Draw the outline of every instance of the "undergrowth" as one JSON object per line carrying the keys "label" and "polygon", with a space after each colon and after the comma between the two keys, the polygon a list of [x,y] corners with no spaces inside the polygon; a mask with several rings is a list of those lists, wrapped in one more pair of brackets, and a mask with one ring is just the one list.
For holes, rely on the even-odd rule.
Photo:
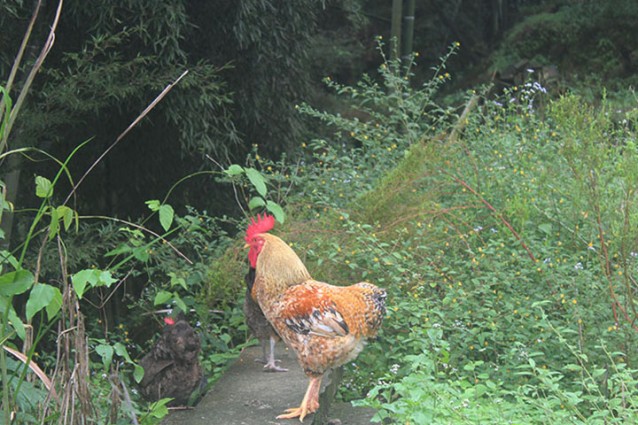
{"label": "undergrowth", "polygon": [[[281,231],[302,256],[316,278],[343,285],[365,279],[389,289],[388,314],[380,334],[349,367],[342,397],[378,409],[376,420],[395,423],[625,423],[635,418],[637,407],[636,326],[635,276],[638,247],[635,209],[638,167],[635,135],[636,117],[630,113],[617,122],[606,103],[596,109],[574,94],[550,101],[541,85],[532,82],[512,89],[495,100],[468,95],[469,114],[453,129],[450,111],[426,107],[441,79],[439,69],[424,87],[392,83],[409,80],[410,70],[388,62],[379,71],[384,81],[373,84],[367,77],[356,87],[343,87],[327,79],[327,83],[355,107],[367,112],[368,120],[349,119],[303,106],[301,110],[335,128],[335,138],[307,143],[309,158],[295,178],[295,189],[287,199],[297,221]],[[312,231],[295,231],[298,226]]]}

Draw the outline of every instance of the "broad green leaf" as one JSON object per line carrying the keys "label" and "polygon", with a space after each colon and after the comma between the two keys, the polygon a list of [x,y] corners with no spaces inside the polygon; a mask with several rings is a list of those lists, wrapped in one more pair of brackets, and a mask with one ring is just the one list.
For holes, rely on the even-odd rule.
{"label": "broad green leaf", "polygon": [[[47,313],[49,320],[59,311],[62,301],[62,297],[59,289],[50,285],[40,283],[35,285],[29,295],[26,305],[26,317],[29,322],[39,311],[47,307]],[[48,306],[53,304],[50,310]]]}
{"label": "broad green leaf", "polygon": [[245,171],[246,175],[261,197],[266,197],[267,189],[264,177],[259,171],[253,168],[246,168]]}
{"label": "broad green leaf", "polygon": [[133,374],[135,382],[139,384],[142,380],[145,372],[142,366],[136,364],[134,367],[134,371]]}
{"label": "broad green leaf", "polygon": [[188,308],[184,302],[179,296],[177,293],[174,293],[173,296],[173,300],[178,308],[182,310],[183,312],[187,312],[188,310]]}
{"label": "broad green leaf", "polygon": [[117,279],[113,278],[111,272],[107,270],[105,271],[100,271],[98,281],[96,285],[94,286],[104,286],[109,287],[114,283],[118,281]]}
{"label": "broad green leaf", "polygon": [[96,353],[101,356],[102,361],[105,370],[108,370],[113,358],[114,350],[112,346],[108,344],[100,344],[95,347]]}
{"label": "broad green leaf", "polygon": [[149,252],[147,246],[142,246],[132,249],[131,251],[134,257],[138,260],[144,263],[148,261],[149,257]]}
{"label": "broad green leaf", "polygon": [[93,287],[103,286],[110,287],[118,279],[113,278],[110,271],[104,271],[97,269],[86,269],[78,272],[72,276],[72,284],[76,293],[80,299],[82,298],[85,292],[87,284]]}
{"label": "broad green leaf", "polygon": [[267,204],[266,203],[263,198],[259,197],[256,196],[251,199],[248,204],[249,209],[252,210],[263,207]]}
{"label": "broad green leaf", "polygon": [[17,314],[12,306],[10,306],[8,314],[8,318],[16,333],[24,341],[26,337],[26,332],[24,324]]}
{"label": "broad green leaf", "polygon": [[170,300],[173,296],[174,295],[170,292],[166,291],[159,291],[156,295],[154,300],[154,304],[155,306],[159,305],[164,304]]}
{"label": "broad green leaf", "polygon": [[60,291],[57,287],[52,287],[54,292],[53,297],[49,303],[46,307],[47,316],[50,322],[57,315],[61,308],[63,301],[62,295]]}
{"label": "broad green leaf", "polygon": [[155,418],[161,419],[168,415],[169,411],[166,404],[173,400],[173,398],[164,398],[150,404],[149,407],[150,415]]}
{"label": "broad green leaf", "polygon": [[148,207],[151,211],[155,212],[159,210],[161,204],[159,200],[149,200],[145,202]]}
{"label": "broad green leaf", "polygon": [[240,166],[236,164],[233,164],[226,170],[223,172],[230,176],[235,176],[243,173],[244,171],[243,167]]}
{"label": "broad green leaf", "polygon": [[75,216],[75,212],[70,208],[66,206],[62,205],[57,207],[56,210],[58,217],[62,218],[65,230],[68,230],[73,221],[73,220]]}
{"label": "broad green leaf", "polygon": [[48,235],[49,239],[53,239],[57,234],[59,229],[59,218],[57,213],[57,209],[53,208],[50,208],[51,222],[50,221],[49,231]]}
{"label": "broad green leaf", "polygon": [[11,296],[21,294],[27,291],[34,284],[34,276],[30,271],[22,269],[22,270],[13,271],[0,276],[0,295],[5,296]]}
{"label": "broad green leaf", "polygon": [[53,188],[52,184],[50,180],[44,177],[40,176],[36,176],[35,180],[36,186],[36,196],[43,198],[50,198],[53,194]]}
{"label": "broad green leaf", "polygon": [[174,218],[174,211],[172,207],[168,204],[164,204],[159,207],[159,217],[160,223],[165,231],[168,231],[170,228]]}
{"label": "broad green leaf", "polygon": [[73,287],[77,295],[80,300],[82,298],[86,288],[86,287],[89,282],[93,286],[97,280],[97,276],[95,275],[94,270],[88,269],[79,271],[71,277]]}
{"label": "broad green leaf", "polygon": [[116,354],[125,359],[127,363],[133,363],[132,359],[131,359],[127,350],[124,344],[118,342],[113,345]]}
{"label": "broad green leaf", "polygon": [[280,224],[284,224],[286,216],[281,206],[278,204],[272,201],[268,201],[266,207],[267,210],[272,213],[275,218]]}
{"label": "broad green leaf", "polygon": [[177,286],[181,286],[183,288],[188,291],[188,287],[186,283],[186,281],[183,277],[179,276],[172,272],[169,272],[171,287]]}

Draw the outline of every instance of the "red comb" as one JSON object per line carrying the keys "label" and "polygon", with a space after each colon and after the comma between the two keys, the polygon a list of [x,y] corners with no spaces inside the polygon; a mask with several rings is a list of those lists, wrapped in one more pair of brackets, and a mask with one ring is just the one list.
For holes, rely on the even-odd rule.
{"label": "red comb", "polygon": [[171,326],[175,324],[175,320],[171,317],[165,317],[164,320],[165,324]]}
{"label": "red comb", "polygon": [[246,230],[246,234],[245,239],[247,242],[254,236],[258,234],[267,232],[273,228],[275,224],[275,220],[274,217],[267,214],[262,215],[264,216],[257,215],[257,220],[251,217],[251,223]]}

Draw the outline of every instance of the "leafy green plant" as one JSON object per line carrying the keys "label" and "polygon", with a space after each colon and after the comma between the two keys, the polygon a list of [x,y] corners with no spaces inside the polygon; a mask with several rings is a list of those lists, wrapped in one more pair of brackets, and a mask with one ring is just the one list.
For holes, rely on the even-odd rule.
{"label": "leafy green plant", "polygon": [[[317,111],[305,105],[299,109],[328,124],[334,135],[307,144],[309,154],[300,166],[289,198],[298,218],[314,229],[310,236],[284,230],[284,235],[304,256],[315,277],[340,284],[365,279],[388,288],[388,313],[378,339],[367,347],[347,370],[342,397],[378,409],[377,420],[392,423],[474,423],[502,418],[501,423],[622,422],[632,415],[634,393],[622,389],[635,386],[636,374],[630,365],[635,356],[632,301],[635,293],[635,227],[633,223],[635,136],[631,125],[615,123],[607,109],[595,110],[573,95],[551,101],[542,86],[534,81],[506,92],[502,98],[477,102],[473,94],[447,138],[425,137],[444,132],[451,117],[440,108],[425,109],[434,115],[422,118],[424,101],[409,84],[397,87],[367,78],[357,88],[333,86],[368,110],[368,121]],[[393,99],[397,91],[403,99],[422,99],[412,104]],[[399,138],[402,144],[399,154],[388,148]],[[609,375],[617,391],[603,391]],[[381,135],[371,134],[371,127],[384,129]]]}
{"label": "leafy green plant", "polygon": [[269,212],[282,224],[285,222],[285,214],[281,206],[275,201],[268,199],[268,195],[267,180],[261,172],[252,167],[243,167],[236,164],[232,164],[223,172],[232,179],[238,179],[245,178],[249,181],[252,188],[257,194],[251,196],[247,203],[248,208],[251,211],[264,209]]}

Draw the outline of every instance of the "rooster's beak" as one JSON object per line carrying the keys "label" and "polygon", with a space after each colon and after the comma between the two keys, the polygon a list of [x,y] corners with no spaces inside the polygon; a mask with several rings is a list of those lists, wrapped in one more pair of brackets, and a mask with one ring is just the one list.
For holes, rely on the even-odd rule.
{"label": "rooster's beak", "polygon": [[250,247],[250,246],[247,242],[243,247],[243,249],[251,248]]}

